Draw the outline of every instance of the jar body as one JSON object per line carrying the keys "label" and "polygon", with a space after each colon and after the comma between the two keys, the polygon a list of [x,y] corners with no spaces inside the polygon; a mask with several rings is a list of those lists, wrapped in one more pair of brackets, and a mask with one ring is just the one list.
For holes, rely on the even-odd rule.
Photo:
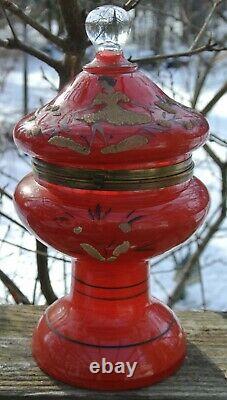
{"label": "jar body", "polygon": [[196,178],[180,184],[166,188],[141,191],[104,191],[73,189],[56,185],[35,179],[34,175],[30,174],[24,178],[18,186],[15,195],[16,208],[25,226],[31,231],[42,241],[62,252],[75,258],[91,258],[104,262],[115,262],[117,258],[144,260],[158,255],[182,243],[199,227],[207,213],[209,201],[208,193],[204,185]]}

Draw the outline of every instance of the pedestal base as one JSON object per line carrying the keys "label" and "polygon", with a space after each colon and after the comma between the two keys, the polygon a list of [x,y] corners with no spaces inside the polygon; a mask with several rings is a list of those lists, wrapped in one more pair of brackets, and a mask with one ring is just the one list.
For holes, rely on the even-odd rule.
{"label": "pedestal base", "polygon": [[115,313],[111,316],[106,314],[107,310],[103,303],[101,309],[97,299],[92,311],[87,308],[88,304],[85,298],[82,309],[76,306],[67,297],[57,301],[47,309],[34,333],[33,340],[33,354],[40,368],[51,376],[63,382],[82,388],[104,390],[124,390],[148,386],[174,373],[184,360],[186,349],[184,334],[176,318],[170,309],[152,297],[137,315],[135,306],[129,307],[126,314],[122,313],[122,304],[119,304],[119,314],[117,319]]}

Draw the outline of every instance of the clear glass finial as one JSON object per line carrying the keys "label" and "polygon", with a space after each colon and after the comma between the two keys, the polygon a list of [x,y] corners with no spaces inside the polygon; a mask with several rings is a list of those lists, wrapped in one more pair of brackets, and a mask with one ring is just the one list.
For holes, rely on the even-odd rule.
{"label": "clear glass finial", "polygon": [[131,26],[131,19],[129,15],[123,8],[116,6],[110,5],[99,7],[90,12],[86,20],[86,28],[87,34],[89,38],[98,51],[105,50],[120,51],[122,46],[126,43],[130,32]]}

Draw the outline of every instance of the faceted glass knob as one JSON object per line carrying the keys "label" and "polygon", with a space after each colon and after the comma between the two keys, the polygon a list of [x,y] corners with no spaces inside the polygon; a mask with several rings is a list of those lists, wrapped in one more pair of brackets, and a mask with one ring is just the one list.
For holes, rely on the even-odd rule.
{"label": "faceted glass knob", "polygon": [[125,44],[128,38],[130,32],[131,26],[131,19],[128,13],[123,8],[116,6],[108,5],[106,6],[102,6],[95,9],[88,14],[86,21],[86,28],[87,34],[89,38],[98,51],[104,50],[121,51],[121,46]]}

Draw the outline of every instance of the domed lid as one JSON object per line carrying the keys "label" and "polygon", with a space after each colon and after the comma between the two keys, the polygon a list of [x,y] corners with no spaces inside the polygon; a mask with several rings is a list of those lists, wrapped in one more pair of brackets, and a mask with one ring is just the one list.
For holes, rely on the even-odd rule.
{"label": "domed lid", "polygon": [[171,99],[145,75],[137,70],[137,65],[131,63],[125,59],[120,46],[126,42],[131,23],[128,13],[124,10],[115,6],[104,6],[98,8],[90,13],[87,18],[86,27],[89,38],[94,44],[97,50],[96,58],[93,62],[85,66],[83,71],[59,94],[49,103],[28,116],[24,117],[16,126],[14,132],[15,140],[22,149],[36,159],[60,166],[77,168],[85,170],[137,170],[170,165],[188,159],[190,152],[204,143],[208,133],[208,125],[204,117],[197,112]]}

